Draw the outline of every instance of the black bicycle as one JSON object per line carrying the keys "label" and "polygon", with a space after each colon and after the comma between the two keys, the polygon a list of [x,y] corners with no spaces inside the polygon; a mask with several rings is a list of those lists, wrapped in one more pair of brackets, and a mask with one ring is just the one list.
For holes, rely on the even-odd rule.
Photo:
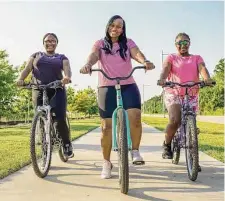
{"label": "black bicycle", "polygon": [[[43,103],[41,106],[37,106],[33,119],[30,134],[30,152],[32,164],[35,173],[38,177],[42,178],[46,177],[49,171],[51,163],[52,151],[57,150],[60,158],[63,162],[67,162],[69,158],[65,156],[63,150],[63,143],[61,137],[58,132],[57,127],[57,122],[55,119],[55,115],[54,108],[51,107],[49,99],[47,95],[47,89],[52,89],[63,88],[61,80],[57,80],[46,85],[28,84],[23,87],[27,89],[32,89],[33,86],[42,92]],[[69,129],[69,137],[71,138],[70,130],[70,126],[68,116],[67,118],[67,125]]]}
{"label": "black bicycle", "polygon": [[[200,81],[202,82],[191,82],[183,84],[178,83],[174,82],[166,82],[164,86],[162,87],[170,87],[172,88],[176,86],[183,87],[185,88],[185,92],[184,101],[180,101],[182,107],[181,108],[181,125],[178,129],[173,139],[171,144],[171,148],[173,153],[173,157],[172,162],[174,164],[179,164],[180,154],[181,147],[185,149],[186,164],[187,166],[188,176],[190,180],[194,181],[197,179],[199,170],[199,163],[198,140],[198,130],[196,124],[196,114],[189,100],[190,100],[189,89],[195,86],[199,86],[201,88],[208,86],[204,81]],[[211,84],[216,85],[216,81]]]}

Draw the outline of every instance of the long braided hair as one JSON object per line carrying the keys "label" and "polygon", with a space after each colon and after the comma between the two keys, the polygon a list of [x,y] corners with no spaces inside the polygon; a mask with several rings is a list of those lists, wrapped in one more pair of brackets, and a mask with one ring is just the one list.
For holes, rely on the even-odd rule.
{"label": "long braided hair", "polygon": [[112,17],[111,17],[108,22],[105,30],[106,36],[104,38],[104,45],[102,49],[104,50],[106,54],[112,54],[112,42],[111,37],[108,32],[109,27],[114,21],[114,20],[118,19],[122,19],[123,21],[123,33],[119,36],[118,41],[118,42],[120,49],[118,50],[122,59],[126,60],[126,52],[128,48],[127,45],[126,28],[125,22],[121,16],[117,15],[116,15]]}

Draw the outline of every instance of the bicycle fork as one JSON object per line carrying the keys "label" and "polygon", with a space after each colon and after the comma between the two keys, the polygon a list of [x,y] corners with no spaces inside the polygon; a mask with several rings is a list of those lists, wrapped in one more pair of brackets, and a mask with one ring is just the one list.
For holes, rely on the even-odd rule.
{"label": "bicycle fork", "polygon": [[[51,109],[50,105],[46,105],[48,106],[39,106],[38,109],[40,111],[44,111],[46,114],[46,119],[44,119],[45,123],[44,124],[44,128],[46,135],[46,139],[50,139],[49,135],[51,135],[51,115],[50,111]],[[46,142],[49,143],[51,142]]]}
{"label": "bicycle fork", "polygon": [[130,125],[128,117],[127,111],[124,110],[121,92],[121,88],[119,84],[118,83],[115,87],[116,89],[117,103],[117,107],[113,113],[112,118],[112,141],[112,146],[114,151],[118,151],[117,134],[117,116],[118,110],[121,109],[125,112],[125,119],[124,119],[126,123],[126,131],[127,137],[128,149],[129,151],[132,150],[132,143],[130,133]]}

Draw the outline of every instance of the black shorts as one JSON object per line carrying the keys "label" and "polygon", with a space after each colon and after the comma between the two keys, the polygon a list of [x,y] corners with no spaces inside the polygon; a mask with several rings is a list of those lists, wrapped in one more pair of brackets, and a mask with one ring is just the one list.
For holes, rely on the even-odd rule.
{"label": "black shorts", "polygon": [[[98,90],[98,101],[99,113],[101,118],[112,118],[112,115],[117,106],[116,97],[116,91],[115,86],[106,86],[102,87],[99,87]],[[123,106],[125,110],[133,108],[141,109],[141,98],[139,90],[136,84],[134,83],[135,84],[121,85],[121,89],[123,104]]]}

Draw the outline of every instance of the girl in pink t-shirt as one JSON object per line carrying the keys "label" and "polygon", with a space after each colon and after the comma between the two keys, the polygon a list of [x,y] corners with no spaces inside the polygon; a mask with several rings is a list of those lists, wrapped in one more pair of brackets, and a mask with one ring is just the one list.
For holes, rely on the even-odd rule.
{"label": "girl in pink t-shirt", "polygon": [[[190,81],[199,81],[199,72],[203,78],[206,83],[210,84],[212,81],[209,74],[204,62],[203,58],[199,55],[193,55],[189,53],[190,41],[190,37],[185,33],[179,33],[175,39],[175,43],[177,50],[177,54],[170,54],[164,62],[162,72],[160,76],[160,79],[157,84],[163,86],[166,80],[174,82],[183,83]],[[169,115],[169,123],[166,129],[165,140],[163,144],[163,152],[162,157],[168,159],[172,159],[171,142],[177,130],[180,125],[181,117],[181,109],[180,100],[183,101],[183,97],[185,93],[185,88],[165,88],[165,97],[164,95],[165,102]],[[192,97],[190,102],[197,110],[198,104],[198,89],[193,89],[191,92]]]}
{"label": "girl in pink t-shirt", "polygon": [[[147,60],[143,54],[139,49],[133,40],[126,38],[126,29],[124,20],[120,16],[116,15],[111,18],[108,23],[106,29],[106,36],[102,39],[96,41],[88,58],[86,65],[81,69],[81,73],[89,73],[92,66],[98,62],[98,67],[108,74],[111,77],[124,77],[129,75],[132,69],[131,59],[134,59],[138,62],[146,66],[147,71],[154,68],[154,64]],[[115,88],[116,82],[108,80],[101,73],[97,76],[99,77],[98,100],[99,112],[102,119],[102,135],[101,144],[103,152],[104,162],[101,177],[105,179],[111,177],[111,173],[112,165],[110,161],[110,156],[112,145],[112,114],[116,107],[116,92]],[[141,102],[140,93],[133,77],[130,78],[121,82],[121,90],[124,107],[127,111],[130,122],[130,126],[132,143],[132,152],[131,152],[133,163],[144,162],[139,152],[139,146],[141,139],[142,130],[141,119]]]}

